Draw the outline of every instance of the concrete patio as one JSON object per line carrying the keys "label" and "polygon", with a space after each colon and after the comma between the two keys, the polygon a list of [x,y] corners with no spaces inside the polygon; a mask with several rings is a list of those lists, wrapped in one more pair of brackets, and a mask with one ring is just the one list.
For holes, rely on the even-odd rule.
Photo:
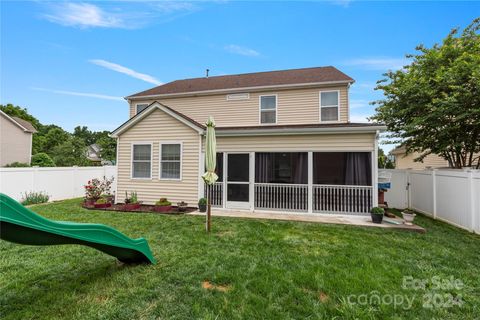
{"label": "concrete patio", "polygon": [[[337,224],[358,226],[365,227],[373,227],[389,229],[396,229],[416,232],[421,233],[426,233],[425,229],[417,225],[407,225],[403,223],[403,219],[399,218],[390,218],[384,217],[384,221],[380,224],[373,223],[370,216],[348,215],[309,214],[293,213],[283,213],[263,211],[258,211],[254,212],[238,210],[229,210],[212,208],[212,217],[219,217],[243,218],[252,219],[260,219],[279,220],[290,221],[309,222],[329,224]],[[205,214],[198,211],[195,211],[187,214],[194,215],[201,215],[205,216]],[[399,223],[399,224],[385,222],[388,220]]]}

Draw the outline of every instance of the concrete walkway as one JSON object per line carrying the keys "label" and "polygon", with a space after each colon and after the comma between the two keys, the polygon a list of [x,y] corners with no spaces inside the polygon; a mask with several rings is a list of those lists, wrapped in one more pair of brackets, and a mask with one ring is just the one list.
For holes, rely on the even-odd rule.
{"label": "concrete walkway", "polygon": [[[384,221],[380,224],[372,223],[370,216],[363,216],[351,215],[353,216],[341,215],[315,214],[285,213],[271,212],[262,211],[256,212],[237,210],[228,210],[212,208],[212,216],[223,217],[259,219],[279,220],[290,221],[313,222],[317,223],[350,225],[366,227],[375,227],[389,229],[397,229],[423,233],[427,231],[423,228],[416,225],[407,225],[403,224],[403,219],[397,218],[390,218],[384,217]],[[194,215],[200,215],[205,216],[205,214],[198,211],[195,211],[187,214]],[[386,220],[394,221],[400,224],[387,223]]]}

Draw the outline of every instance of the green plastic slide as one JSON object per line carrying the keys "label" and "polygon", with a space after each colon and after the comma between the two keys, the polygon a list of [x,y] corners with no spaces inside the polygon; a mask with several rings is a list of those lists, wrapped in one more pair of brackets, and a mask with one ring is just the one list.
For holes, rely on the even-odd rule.
{"label": "green plastic slide", "polygon": [[28,209],[13,199],[0,192],[0,238],[4,240],[16,243],[28,245],[45,245],[78,244],[85,245],[94,248],[112,256],[125,263],[155,263],[155,260],[145,239],[141,238],[137,239],[131,239],[113,228],[99,224],[78,223],[54,221],[45,218]]}

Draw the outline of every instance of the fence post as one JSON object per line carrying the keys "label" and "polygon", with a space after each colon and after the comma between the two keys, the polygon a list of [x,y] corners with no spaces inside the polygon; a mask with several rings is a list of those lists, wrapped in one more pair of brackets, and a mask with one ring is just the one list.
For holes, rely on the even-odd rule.
{"label": "fence post", "polygon": [[77,186],[78,170],[78,166],[73,166],[73,177],[72,181],[73,185],[72,190],[72,198],[75,198],[77,193]]}
{"label": "fence post", "polygon": [[308,210],[308,214],[313,212],[313,152],[308,152],[308,171],[307,169],[308,177],[308,202],[307,206]]}
{"label": "fence post", "polygon": [[436,169],[432,169],[432,189],[433,207],[433,219],[436,219],[437,217],[437,206],[436,187]]}
{"label": "fence post", "polygon": [[475,214],[474,199],[474,193],[473,176],[473,172],[472,170],[468,170],[468,193],[469,207],[471,222],[471,229],[475,234],[476,224]]}
{"label": "fence post", "polygon": [[407,207],[410,209],[412,207],[411,200],[411,195],[410,172],[409,170],[406,170],[406,183],[407,203]]}

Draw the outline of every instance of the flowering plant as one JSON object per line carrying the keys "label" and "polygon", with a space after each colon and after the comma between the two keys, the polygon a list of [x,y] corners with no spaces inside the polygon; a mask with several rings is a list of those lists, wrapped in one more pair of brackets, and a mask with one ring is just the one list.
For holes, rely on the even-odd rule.
{"label": "flowering plant", "polygon": [[108,179],[104,176],[102,180],[96,178],[88,181],[86,185],[84,186],[85,192],[85,198],[91,200],[96,200],[100,198],[103,194],[106,195],[110,195],[111,193],[111,186],[114,180],[114,178]]}

